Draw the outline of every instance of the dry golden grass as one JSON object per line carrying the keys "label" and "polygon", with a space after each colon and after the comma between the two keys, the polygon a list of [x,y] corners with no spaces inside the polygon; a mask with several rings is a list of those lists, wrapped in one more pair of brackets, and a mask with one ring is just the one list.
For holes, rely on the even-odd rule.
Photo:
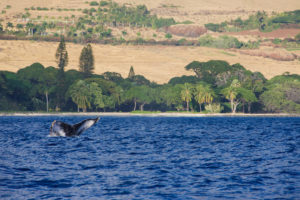
{"label": "dry golden grass", "polygon": [[[252,71],[258,71],[262,73],[268,78],[287,72],[300,74],[300,60],[290,61],[277,61],[267,58],[250,56],[228,51],[202,47],[185,47],[163,46],[127,46],[123,45],[117,46],[92,44],[95,60],[95,73],[100,74],[104,72],[109,71],[121,73],[123,77],[127,77],[131,65],[134,66],[136,74],[142,74],[147,78],[158,83],[165,83],[172,77],[184,75],[192,75],[193,73],[185,70],[184,67],[193,60],[204,61],[215,59],[226,60],[231,64],[240,63],[246,68]],[[58,43],[52,42],[18,41],[6,41],[0,40],[0,70],[16,71],[29,65],[35,62],[39,62],[46,66],[56,66],[54,56]],[[78,69],[79,56],[83,46],[78,44],[71,44],[67,43],[67,48],[69,55],[69,64],[67,69]]]}

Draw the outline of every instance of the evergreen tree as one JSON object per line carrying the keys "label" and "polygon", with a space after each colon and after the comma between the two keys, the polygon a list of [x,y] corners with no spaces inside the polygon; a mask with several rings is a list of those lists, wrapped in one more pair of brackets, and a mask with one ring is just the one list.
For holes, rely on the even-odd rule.
{"label": "evergreen tree", "polygon": [[58,67],[60,70],[60,71],[64,72],[64,67],[68,65],[68,54],[66,48],[66,46],[63,35],[61,38],[61,40],[58,47],[55,55],[56,61],[58,65]]}
{"label": "evergreen tree", "polygon": [[134,71],[133,66],[131,66],[128,76],[129,79],[131,79],[135,76],[135,72]]}
{"label": "evergreen tree", "polygon": [[56,110],[60,110],[61,105],[64,100],[65,93],[67,89],[66,86],[65,82],[65,78],[64,69],[66,65],[67,67],[68,61],[68,54],[66,48],[66,46],[63,35],[62,37],[58,47],[55,55],[56,61],[59,69],[58,78],[58,86],[56,94],[57,94],[57,103]]}
{"label": "evergreen tree", "polygon": [[93,72],[94,68],[94,58],[91,45],[89,43],[87,46],[82,49],[79,62],[79,71],[83,72],[86,77],[90,76]]}

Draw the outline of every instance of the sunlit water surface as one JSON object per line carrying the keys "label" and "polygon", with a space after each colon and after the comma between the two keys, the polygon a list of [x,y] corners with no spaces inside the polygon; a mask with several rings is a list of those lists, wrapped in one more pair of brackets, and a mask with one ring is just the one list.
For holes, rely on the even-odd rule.
{"label": "sunlit water surface", "polygon": [[198,118],[168,117],[103,117],[97,124],[86,131],[79,137],[68,138],[58,137],[47,137],[51,123],[55,119],[71,123],[75,123],[88,117],[0,117],[0,199],[155,199],[300,199],[300,160],[299,156],[300,138],[300,118],[266,118],[220,117]]}

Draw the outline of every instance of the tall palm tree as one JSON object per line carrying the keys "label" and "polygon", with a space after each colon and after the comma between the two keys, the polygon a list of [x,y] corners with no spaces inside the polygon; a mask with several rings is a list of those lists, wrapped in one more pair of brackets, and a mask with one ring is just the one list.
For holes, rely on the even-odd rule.
{"label": "tall palm tree", "polygon": [[238,88],[240,88],[240,82],[236,79],[234,79],[229,87],[226,88],[222,90],[223,95],[224,93],[225,98],[229,100],[231,104],[231,109],[233,113],[235,113],[238,105],[240,102],[240,100],[236,99],[238,94]]}
{"label": "tall palm tree", "polygon": [[83,80],[79,80],[75,85],[72,85],[69,92],[73,102],[77,105],[78,113],[81,108],[84,111],[82,112],[86,112],[87,108],[89,108],[91,105],[89,100],[89,96],[88,91],[89,90],[88,86]]}
{"label": "tall palm tree", "polygon": [[192,97],[192,88],[191,84],[187,83],[186,82],[183,86],[183,88],[181,92],[181,96],[182,100],[186,102],[186,110],[189,111],[189,102],[191,101]]}
{"label": "tall palm tree", "polygon": [[201,107],[203,103],[208,103],[208,104],[212,102],[213,100],[213,95],[214,97],[213,91],[208,85],[198,84],[195,89],[194,93],[195,99],[198,102],[200,111],[201,113],[202,109]]}

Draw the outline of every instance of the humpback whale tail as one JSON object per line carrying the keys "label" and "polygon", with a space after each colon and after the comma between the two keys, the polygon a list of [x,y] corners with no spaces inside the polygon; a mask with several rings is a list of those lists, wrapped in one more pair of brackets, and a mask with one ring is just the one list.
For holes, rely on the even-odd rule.
{"label": "humpback whale tail", "polygon": [[92,126],[98,121],[99,121],[100,117],[96,117],[98,118],[91,119],[87,119],[80,122],[76,124],[72,125],[59,121],[54,120],[51,125],[50,130],[50,136],[62,136],[66,137],[75,136],[79,136],[84,131]]}

